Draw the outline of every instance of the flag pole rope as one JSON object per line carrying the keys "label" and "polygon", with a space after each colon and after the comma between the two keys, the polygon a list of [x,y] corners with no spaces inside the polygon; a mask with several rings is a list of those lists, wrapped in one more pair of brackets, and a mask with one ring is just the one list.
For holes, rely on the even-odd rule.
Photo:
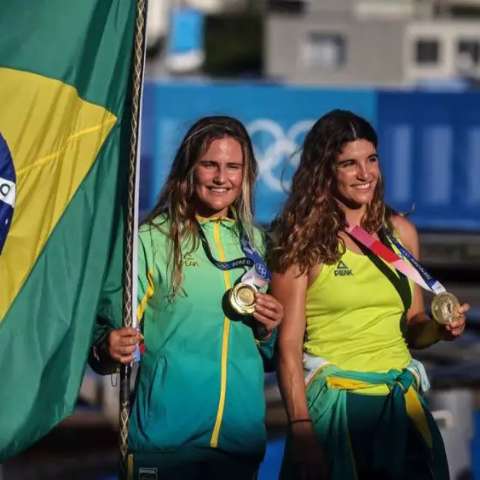
{"label": "flag pole rope", "polygon": [[[123,297],[123,325],[127,327],[132,326],[133,318],[133,302],[132,293],[134,270],[133,265],[135,226],[135,211],[136,205],[135,198],[138,146],[140,118],[140,105],[144,70],[146,15],[147,0],[136,0],[136,20],[134,38],[134,47],[132,63],[132,83],[131,116],[130,150],[128,168],[128,183],[125,228],[125,237]],[[130,387],[131,365],[122,365],[120,372],[120,384],[119,399],[120,403],[119,420],[120,475],[121,480],[127,480],[128,470],[127,466],[128,456],[128,429],[130,406]]]}

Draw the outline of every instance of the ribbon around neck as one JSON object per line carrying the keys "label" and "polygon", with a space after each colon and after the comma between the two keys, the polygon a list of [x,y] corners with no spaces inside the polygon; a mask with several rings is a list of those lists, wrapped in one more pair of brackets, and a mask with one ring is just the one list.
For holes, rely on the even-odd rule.
{"label": "ribbon around neck", "polygon": [[442,293],[446,291],[445,287],[428,272],[402,244],[386,229],[384,229],[385,234],[390,242],[396,246],[401,253],[409,262],[409,264],[392,250],[376,239],[359,225],[346,228],[346,232],[376,255],[381,258],[386,262],[390,264],[400,272],[426,290],[438,294]]}
{"label": "ribbon around neck", "polygon": [[240,242],[241,248],[245,256],[232,260],[223,262],[214,258],[207,239],[203,230],[200,224],[198,224],[198,229],[201,242],[206,255],[210,262],[214,264],[218,268],[222,270],[228,270],[241,267],[248,267],[247,272],[242,276],[241,281],[247,283],[251,283],[258,287],[261,287],[269,282],[271,278],[271,274],[264,260],[257,250],[251,245],[249,240],[244,231],[243,226],[241,229]]}

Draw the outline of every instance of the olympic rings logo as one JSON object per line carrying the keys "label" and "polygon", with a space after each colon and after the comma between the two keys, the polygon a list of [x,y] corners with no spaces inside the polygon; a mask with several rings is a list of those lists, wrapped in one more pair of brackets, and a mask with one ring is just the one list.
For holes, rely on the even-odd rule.
{"label": "olympic rings logo", "polygon": [[295,169],[298,165],[300,157],[300,149],[305,135],[312,126],[315,121],[307,119],[296,122],[285,132],[283,128],[276,122],[270,119],[260,118],[247,125],[247,129],[252,139],[255,153],[259,167],[259,176],[266,184],[273,191],[283,192],[290,187],[290,179],[285,179],[284,177],[287,170]]}

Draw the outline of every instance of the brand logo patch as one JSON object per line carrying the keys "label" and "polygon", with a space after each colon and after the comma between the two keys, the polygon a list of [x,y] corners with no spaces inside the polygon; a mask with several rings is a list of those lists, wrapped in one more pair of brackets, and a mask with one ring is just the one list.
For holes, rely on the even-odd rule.
{"label": "brand logo patch", "polygon": [[140,467],[139,470],[138,480],[158,480],[158,469],[153,467]]}
{"label": "brand logo patch", "polygon": [[337,276],[352,276],[353,274],[352,270],[342,261],[339,261],[335,270],[334,271],[334,275]]}
{"label": "brand logo patch", "polygon": [[198,267],[199,265],[197,261],[194,257],[190,255],[186,255],[183,260],[183,263],[185,267]]}

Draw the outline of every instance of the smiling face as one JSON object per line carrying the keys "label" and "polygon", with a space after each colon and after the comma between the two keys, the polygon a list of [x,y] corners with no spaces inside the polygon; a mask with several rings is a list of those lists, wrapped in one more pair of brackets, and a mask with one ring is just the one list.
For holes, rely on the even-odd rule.
{"label": "smiling face", "polygon": [[357,209],[364,211],[373,198],[376,186],[379,180],[380,174],[378,158],[376,148],[370,141],[363,139],[358,139],[345,144],[335,163],[335,174],[336,184],[334,188],[334,194],[342,208]]}
{"label": "smiling face", "polygon": [[207,149],[198,159],[194,167],[194,175],[195,207],[196,213],[204,217],[219,216],[226,216],[230,207],[241,194],[244,171],[244,164],[243,151],[239,142],[230,136],[210,141]]}

